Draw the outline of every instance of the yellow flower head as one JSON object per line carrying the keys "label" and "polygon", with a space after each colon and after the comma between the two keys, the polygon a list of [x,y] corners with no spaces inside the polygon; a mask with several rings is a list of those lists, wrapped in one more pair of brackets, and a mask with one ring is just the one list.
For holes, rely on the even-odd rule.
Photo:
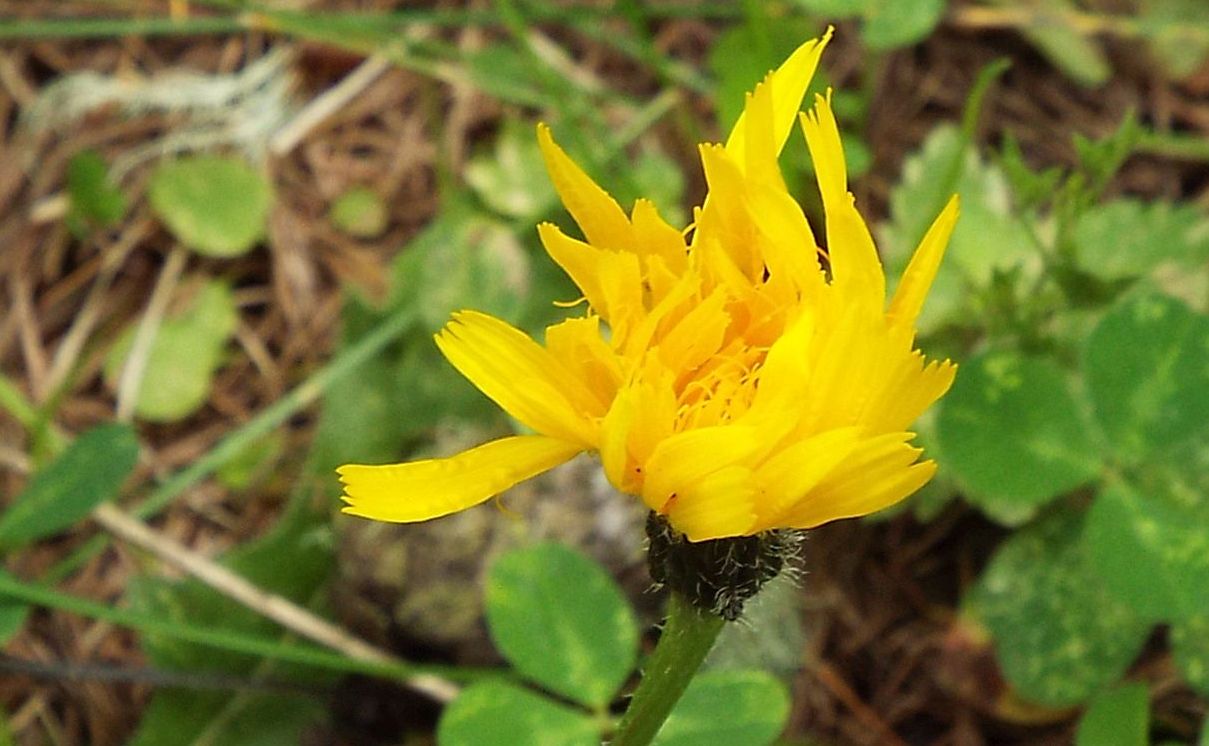
{"label": "yellow flower head", "polygon": [[[551,179],[586,240],[569,237],[552,224],[538,226],[545,249],[579,286],[587,302],[587,313],[547,328],[543,346],[500,319],[469,310],[457,313],[435,339],[445,357],[486,395],[536,434],[505,437],[454,456],[386,466],[343,465],[345,512],[386,521],[412,522],[467,509],[586,450],[598,453],[611,484],[641,499],[692,541],[749,535],[775,528],[808,528],[836,519],[867,514],[896,503],[926,483],[935,471],[934,461],[921,461],[907,426],[952,385],[955,365],[926,361],[914,345],[914,325],[958,215],[955,196],[926,233],[887,307],[884,276],[872,237],[850,194],[839,132],[827,97],[818,97],[807,114],[798,111],[829,34],[804,44],[747,96],[744,112],[725,144],[699,146],[710,194],[695,214],[691,233],[666,224],[650,201],[638,200],[629,216],[556,145],[547,127],[539,126],[538,137]],[[825,213],[826,251],[820,248],[800,207],[786,189],[776,160],[796,120],[802,127],[815,168]]]}

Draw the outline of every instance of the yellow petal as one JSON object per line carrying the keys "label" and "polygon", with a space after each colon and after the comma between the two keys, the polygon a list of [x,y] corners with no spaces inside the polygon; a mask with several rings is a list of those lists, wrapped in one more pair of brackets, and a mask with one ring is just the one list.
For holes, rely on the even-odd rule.
{"label": "yellow petal", "polygon": [[344,485],[345,513],[391,522],[410,522],[426,520],[456,512],[478,504],[524,480],[534,476],[568,460],[583,449],[582,445],[544,436],[512,436],[484,444],[451,457],[380,466],[344,465],[337,470]]}
{"label": "yellow petal", "polygon": [[783,189],[772,188],[762,184],[752,184],[745,195],[748,213],[760,217],[754,222],[763,239],[761,243],[763,260],[772,281],[787,280],[790,286],[806,295],[816,295],[822,292],[823,276],[818,260],[818,247],[808,222],[799,204]]}
{"label": "yellow petal", "polygon": [[903,274],[887,312],[887,319],[893,325],[912,327],[920,312],[939,267],[959,215],[959,196],[953,195],[926,233]]}
{"label": "yellow petal", "polygon": [[913,463],[922,451],[907,442],[914,434],[901,432],[876,436],[861,443],[840,466],[836,468],[784,515],[782,525],[799,528],[811,528],[833,520],[866,515],[886,507],[902,499],[928,481],[936,469],[933,462]]}
{"label": "yellow petal", "polygon": [[653,202],[645,199],[637,199],[631,214],[634,236],[634,251],[645,256],[657,256],[672,272],[679,274],[683,272],[687,264],[687,248],[682,232],[671,226],[662,218]]}
{"label": "yellow petal", "polygon": [[657,353],[664,364],[671,370],[687,372],[695,369],[720,348],[731,317],[724,310],[726,298],[722,292],[715,292],[699,302],[680,320],[663,334],[656,342]]}
{"label": "yellow petal", "polygon": [[771,346],[758,373],[756,392],[752,405],[746,416],[757,422],[775,418],[783,418],[800,412],[810,386],[811,361],[809,357],[811,341],[815,332],[815,322],[812,314],[804,312],[798,319],[794,320],[777,341]]}
{"label": "yellow petal", "polygon": [[496,318],[475,311],[462,311],[455,314],[449,323],[436,337],[437,345],[452,365],[486,395],[516,419],[539,433],[564,440],[589,445],[595,440],[595,429],[589,417],[597,407],[595,398],[582,382],[575,378],[562,362],[519,330]]}
{"label": "yellow petal", "polygon": [[553,224],[545,223],[538,226],[539,235],[548,254],[571,278],[582,290],[593,310],[612,326],[615,333],[622,333],[629,322],[641,313],[643,306],[643,286],[638,256],[632,253],[604,250],[567,236]]}
{"label": "yellow petal", "polygon": [[602,421],[599,453],[603,470],[610,483],[623,493],[634,494],[640,491],[642,482],[640,470],[630,452],[630,438],[636,419],[638,407],[638,392],[632,387],[625,387],[616,395],[609,410]]}
{"label": "yellow petal", "polygon": [[833,284],[845,301],[881,309],[885,301],[885,278],[871,233],[856,207],[854,197],[848,192],[846,168],[838,127],[827,98],[818,95],[814,111],[802,115],[801,121],[815,169],[826,218],[827,248]]}
{"label": "yellow petal", "polygon": [[619,250],[634,246],[630,223],[624,212],[612,197],[594,182],[554,141],[549,127],[540,123],[537,127],[538,142],[550,177],[564,205],[583,231],[588,242],[598,247]]}
{"label": "yellow petal", "polygon": [[816,94],[814,107],[811,111],[800,113],[799,118],[807,143],[824,207],[828,213],[837,208],[848,192],[846,165],[838,125],[830,107],[830,89],[826,96]]}
{"label": "yellow petal", "polygon": [[596,407],[586,412],[591,416],[599,416],[607,411],[613,398],[621,384],[623,376],[621,362],[601,334],[599,316],[587,316],[567,319],[546,329],[546,348],[551,355],[560,360],[594,397]]}
{"label": "yellow petal", "polygon": [[716,470],[685,486],[669,506],[666,516],[673,527],[695,542],[749,534],[755,518],[754,507],[755,486],[751,470],[745,466],[733,465]]}
{"label": "yellow petal", "polygon": [[751,93],[747,94],[744,115],[744,136],[743,153],[736,157],[736,162],[741,166],[748,181],[784,189],[784,182],[777,161],[781,144],[775,141],[772,87],[767,79]]}
{"label": "yellow petal", "polygon": [[906,428],[949,389],[955,377],[956,365],[947,360],[942,362],[934,361],[925,366],[922,354],[916,351],[904,357],[888,371],[885,386],[869,404],[866,425],[877,430],[888,432],[900,431]]}
{"label": "yellow petal", "polygon": [[719,425],[688,430],[671,435],[656,445],[652,454],[643,466],[645,480],[642,496],[649,508],[664,513],[669,503],[714,472],[725,467],[735,465],[752,455],[760,446],[759,434],[755,428],[731,425]]}
{"label": "yellow petal", "polygon": [[726,252],[734,266],[739,268],[749,284],[764,273],[763,263],[753,250],[754,224],[744,205],[745,181],[739,165],[727,151],[716,145],[703,144],[699,148],[709,193],[697,221],[693,244],[698,243],[697,239],[711,238]]}
{"label": "yellow petal", "polygon": [[[803,43],[762,85],[771,87],[771,92],[774,141],[778,154],[783,147],[810,82],[813,77],[823,50],[831,38],[832,32],[830,27],[822,37]],[[740,115],[726,143],[727,150],[739,161],[745,160],[746,113]]]}
{"label": "yellow petal", "polygon": [[776,453],[758,468],[755,478],[762,493],[757,509],[760,518],[755,530],[764,530],[785,524],[785,513],[812,490],[855,450],[859,442],[860,428],[848,427],[823,432],[796,443]]}

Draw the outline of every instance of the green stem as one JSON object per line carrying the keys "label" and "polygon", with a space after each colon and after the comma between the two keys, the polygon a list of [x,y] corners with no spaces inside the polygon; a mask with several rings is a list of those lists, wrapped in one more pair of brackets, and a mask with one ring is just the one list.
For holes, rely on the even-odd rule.
{"label": "green stem", "polygon": [[668,616],[662,635],[644,670],[642,679],[619,725],[610,746],[644,746],[652,741],[689,684],[714,643],[724,624],[722,617],[697,608],[678,593],[673,592],[669,600]]}

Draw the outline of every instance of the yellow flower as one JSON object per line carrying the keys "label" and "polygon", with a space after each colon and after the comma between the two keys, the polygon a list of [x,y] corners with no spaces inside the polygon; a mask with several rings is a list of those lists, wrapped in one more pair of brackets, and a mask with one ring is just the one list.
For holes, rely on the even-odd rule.
{"label": "yellow flower", "polygon": [[[506,437],[453,456],[386,466],[341,466],[347,513],[388,521],[421,521],[469,508],[584,451],[596,452],[612,485],[639,498],[692,541],[751,535],[773,528],[809,528],[828,521],[871,513],[899,501],[927,482],[936,470],[911,443],[910,423],[951,386],[956,367],[948,361],[927,363],[914,345],[915,323],[958,215],[955,196],[925,234],[887,307],[884,276],[873,239],[850,194],[839,133],[828,98],[818,97],[809,113],[799,114],[803,96],[831,32],[802,46],[748,95],[744,112],[725,144],[699,146],[710,193],[686,232],[666,224],[650,201],[638,200],[629,216],[555,144],[546,126],[537,134],[551,179],[586,240],[569,237],[552,224],[538,226],[545,249],[579,286],[588,305],[585,314],[547,328],[543,346],[500,319],[469,310],[457,313],[435,339],[442,353],[469,381],[535,434]],[[776,160],[796,120],[800,121],[814,163],[825,212],[825,252],[784,183]]]}

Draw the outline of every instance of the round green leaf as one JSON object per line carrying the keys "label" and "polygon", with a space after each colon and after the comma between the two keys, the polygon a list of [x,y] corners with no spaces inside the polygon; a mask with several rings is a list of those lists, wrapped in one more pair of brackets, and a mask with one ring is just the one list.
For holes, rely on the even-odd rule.
{"label": "round green leaf", "polygon": [[654,746],[766,746],[774,741],[784,728],[790,711],[790,698],[784,685],[772,675],[759,671],[711,670],[695,677],[653,741]]}
{"label": "round green leaf", "polygon": [[889,49],[915,44],[926,39],[940,21],[946,9],[947,0],[883,0],[865,4],[862,37],[866,45],[872,49]]}
{"label": "round green leaf", "polygon": [[1026,358],[1010,352],[987,352],[962,365],[952,390],[942,402],[937,424],[941,463],[967,488],[969,500],[978,504],[989,501],[1024,507],[1037,506],[1093,478],[1100,469],[1099,457],[1087,433],[1079,407],[1062,370],[1049,360]]}
{"label": "round green leaf", "polygon": [[389,216],[385,202],[377,192],[367,187],[355,187],[343,193],[332,205],[329,216],[333,224],[340,230],[351,236],[362,238],[373,238],[379,236],[386,228]]}
{"label": "round green leaf", "polygon": [[[166,319],[161,323],[151,347],[135,407],[135,414],[141,419],[159,422],[171,422],[185,418],[203,405],[208,398],[213,375],[221,363],[222,353],[238,322],[237,310],[231,290],[220,282],[209,282],[198,291],[187,308],[177,315]],[[116,390],[137,330],[136,321],[125,330],[110,350],[104,366],[104,376],[108,385]]]}
{"label": "round green leaf", "polygon": [[1098,495],[1088,517],[1084,537],[1092,563],[1103,579],[1106,588],[1142,616],[1153,621],[1166,621],[1209,613],[1209,538],[1209,516],[1158,497],[1148,496],[1125,484],[1115,484]]}
{"label": "round green leaf", "polygon": [[503,554],[489,572],[485,603],[488,626],[496,646],[521,674],[563,696],[596,707],[606,706],[635,667],[638,631],[634,614],[617,585],[601,567],[589,559],[561,545],[545,543]]}
{"label": "round green leaf", "polygon": [[504,682],[488,681],[473,685],[465,690],[443,711],[437,730],[437,741],[440,746],[599,746],[602,736],[597,725],[585,715],[534,692]]}
{"label": "round green leaf", "polygon": [[1118,679],[1139,651],[1149,631],[1149,625],[1107,591],[1086,560],[1080,534],[1083,524],[1078,516],[1058,513],[1013,534],[996,552],[970,598],[971,609],[990,631],[1003,673],[1024,698],[1057,708],[1079,703],[1098,690]]}
{"label": "round green leaf", "polygon": [[1178,300],[1158,294],[1133,295],[1114,307],[1091,334],[1085,353],[1084,367],[1088,390],[1098,418],[1121,460],[1130,464],[1143,462],[1148,454],[1159,452],[1209,430],[1209,317],[1194,313]]}
{"label": "round green leaf", "polygon": [[89,223],[107,227],[118,223],[128,210],[128,201],[123,193],[109,181],[107,166],[100,154],[93,150],[84,150],[72,157],[67,167],[67,189],[70,200],[69,223],[77,223],[73,228],[86,229]]}
{"label": "round green leaf", "polygon": [[557,196],[552,183],[546,174],[539,146],[531,124],[523,124],[508,118],[497,139],[493,153],[480,155],[470,161],[464,171],[465,180],[484,204],[501,215],[527,220],[538,216],[556,202]]}
{"label": "round green leaf", "polygon": [[201,155],[164,162],[157,167],[150,180],[148,195],[151,206],[172,232],[185,245],[205,256],[230,257],[246,254],[263,236],[272,199],[271,187],[263,176],[242,161],[231,157]]}
{"label": "round green leaf", "polygon": [[34,475],[26,487],[0,516],[0,547],[11,548],[60,532],[88,515],[94,507],[114,497],[137,463],[139,444],[132,427],[121,424],[105,424],[84,432],[53,461]]}
{"label": "round green leaf", "polygon": [[1094,206],[1082,213],[1076,224],[1074,237],[1077,260],[1082,269],[1105,280],[1118,280],[1150,273],[1164,260],[1174,260],[1190,264],[1209,258],[1209,222],[1198,208],[1190,204],[1174,204],[1164,201],[1149,203],[1128,199],[1121,199]]}
{"label": "round green leaf", "polygon": [[1138,682],[1123,685],[1100,694],[1094,698],[1088,710],[1080,721],[1075,740],[1075,746],[1103,746],[1108,743],[1117,746],[1148,746],[1149,708],[1149,692],[1146,684]]}
{"label": "round green leaf", "polygon": [[1204,696],[1209,697],[1209,615],[1182,620],[1171,624],[1171,643],[1175,662],[1186,682]]}

